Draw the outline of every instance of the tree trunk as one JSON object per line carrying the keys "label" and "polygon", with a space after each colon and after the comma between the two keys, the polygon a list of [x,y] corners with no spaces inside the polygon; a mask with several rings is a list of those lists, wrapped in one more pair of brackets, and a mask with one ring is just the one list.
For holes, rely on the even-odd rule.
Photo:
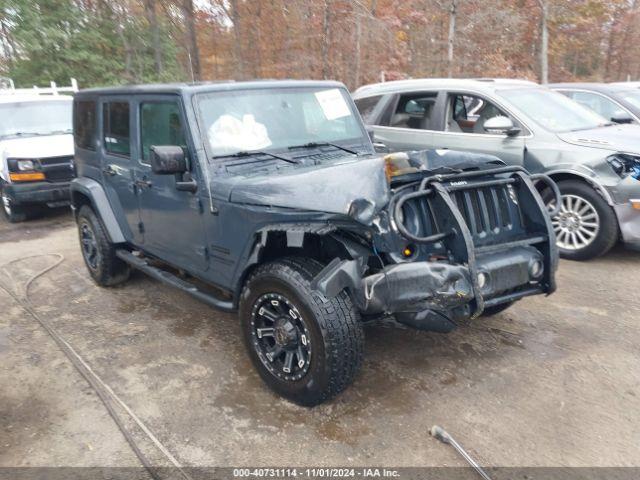
{"label": "tree trunk", "polygon": [[323,79],[329,78],[329,68],[328,59],[330,40],[330,19],[329,2],[328,0],[324,0],[323,30],[322,39],[322,75]]}
{"label": "tree trunk", "polygon": [[548,84],[548,29],[547,23],[548,21],[548,0],[538,0],[541,8],[541,84]]}
{"label": "tree trunk", "polygon": [[230,16],[233,26],[234,41],[233,50],[234,61],[236,69],[236,75],[232,76],[239,79],[244,79],[245,72],[244,71],[244,62],[242,54],[242,41],[240,19],[240,15],[238,9],[238,0],[229,0]]}
{"label": "tree trunk", "polygon": [[157,76],[160,77],[163,72],[163,65],[160,32],[157,15],[156,6],[156,0],[144,0],[144,6],[147,19],[151,30],[154,55],[154,64]]}
{"label": "tree trunk", "polygon": [[356,29],[355,36],[356,34],[355,43],[355,62],[354,83],[353,87],[356,88],[360,85],[361,51],[361,41],[362,19],[360,15],[356,14]]}
{"label": "tree trunk", "polygon": [[195,21],[195,14],[193,0],[183,0],[181,7],[184,18],[188,47],[189,59],[192,71],[193,78],[196,82],[201,79],[200,56],[197,41],[197,37]]}
{"label": "tree trunk", "polygon": [[12,68],[13,64],[13,58],[15,54],[15,46],[12,39],[11,34],[5,23],[4,19],[0,20],[0,25],[2,32],[3,39],[2,44],[4,55],[7,60],[9,68]]}
{"label": "tree trunk", "polygon": [[457,10],[457,0],[451,0],[449,20],[448,41],[447,61],[448,65],[448,76],[450,79],[453,75],[454,46],[455,40],[456,8]]}

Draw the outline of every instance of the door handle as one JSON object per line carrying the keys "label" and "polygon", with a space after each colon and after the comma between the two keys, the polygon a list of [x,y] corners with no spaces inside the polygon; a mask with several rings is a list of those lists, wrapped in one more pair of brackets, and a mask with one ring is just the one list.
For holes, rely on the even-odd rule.
{"label": "door handle", "polygon": [[142,189],[143,188],[151,188],[152,186],[152,182],[147,180],[142,179],[142,180],[139,179],[134,181],[135,186]]}
{"label": "door handle", "polygon": [[103,173],[109,176],[114,176],[118,174],[116,170],[110,165],[109,165],[103,169]]}

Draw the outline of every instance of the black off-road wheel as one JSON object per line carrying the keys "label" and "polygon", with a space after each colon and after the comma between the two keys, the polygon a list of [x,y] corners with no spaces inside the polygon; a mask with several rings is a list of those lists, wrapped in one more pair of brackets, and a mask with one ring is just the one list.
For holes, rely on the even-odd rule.
{"label": "black off-road wheel", "polygon": [[[619,237],[619,231],[615,213],[598,192],[585,183],[575,180],[558,181],[562,201],[560,214],[552,218],[552,222],[556,236],[556,242],[561,257],[573,260],[588,260],[602,255],[609,251],[616,243]],[[553,195],[549,191],[545,191],[542,198],[550,208],[554,205]]]}
{"label": "black off-road wheel", "polygon": [[0,185],[0,207],[6,219],[11,223],[16,223],[24,221],[28,218],[28,214],[27,209],[22,206],[16,205],[6,193],[6,192],[2,185]]}
{"label": "black off-road wheel", "polygon": [[270,388],[280,395],[300,405],[315,406],[343,391],[353,380],[362,363],[364,347],[364,334],[359,315],[345,290],[331,300],[310,287],[311,281],[323,267],[319,262],[306,258],[290,257],[259,266],[246,282],[240,301],[240,320],[244,341],[250,357],[260,376]]}
{"label": "black off-road wheel", "polygon": [[508,302],[504,303],[487,307],[486,306],[482,314],[482,316],[486,317],[495,315],[504,311],[511,307],[515,302]]}
{"label": "black off-road wheel", "polygon": [[116,256],[116,247],[110,241],[100,220],[88,204],[79,209],[77,220],[80,244],[84,261],[91,276],[96,283],[101,286],[113,286],[122,283],[129,278],[130,270],[128,265]]}

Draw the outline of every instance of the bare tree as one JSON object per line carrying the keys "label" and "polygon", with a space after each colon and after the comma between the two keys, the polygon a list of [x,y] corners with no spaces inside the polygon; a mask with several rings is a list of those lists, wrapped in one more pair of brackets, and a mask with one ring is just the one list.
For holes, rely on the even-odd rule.
{"label": "bare tree", "polygon": [[447,54],[448,72],[448,76],[450,79],[453,75],[454,46],[455,41],[456,23],[457,4],[457,0],[451,0],[449,12],[449,20],[448,41],[447,39],[448,47]]}
{"label": "bare tree", "polygon": [[548,24],[547,26],[549,11],[549,7],[548,0],[538,0],[541,11],[541,47],[540,58],[541,66],[540,79],[542,84],[548,84],[548,77]]}
{"label": "bare tree", "polygon": [[191,68],[194,80],[201,80],[201,75],[200,56],[198,47],[197,38],[195,16],[195,12],[193,0],[183,0],[181,6],[182,13],[184,18],[185,32],[187,37],[189,58]]}
{"label": "bare tree", "polygon": [[161,48],[160,35],[156,6],[156,0],[144,0],[144,4],[145,14],[151,30],[154,55],[154,62],[156,73],[158,76],[162,75],[163,69],[162,52]]}
{"label": "bare tree", "polygon": [[244,69],[244,61],[242,45],[241,16],[238,7],[238,0],[229,0],[228,5],[227,14],[233,25],[233,33],[234,37],[233,48],[233,53],[236,72],[236,76],[241,79],[243,79],[245,74]]}
{"label": "bare tree", "polygon": [[324,5],[322,41],[322,73],[323,79],[329,78],[329,66],[328,61],[330,41],[330,20],[329,0],[324,0]]}

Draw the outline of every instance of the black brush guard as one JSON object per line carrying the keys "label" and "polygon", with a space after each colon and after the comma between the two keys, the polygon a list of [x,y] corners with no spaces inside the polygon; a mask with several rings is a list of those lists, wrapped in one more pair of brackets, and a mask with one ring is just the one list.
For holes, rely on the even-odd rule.
{"label": "black brush guard", "polygon": [[[560,204],[560,191],[554,181],[544,174],[531,175],[523,167],[510,166],[466,172],[434,175],[424,178],[416,190],[398,196],[391,206],[393,219],[400,233],[410,241],[419,244],[445,242],[456,263],[468,266],[476,305],[472,310],[472,317],[479,315],[486,307],[516,300],[525,296],[540,293],[551,294],[556,288],[554,273],[557,268],[558,256],[553,229],[550,218],[557,215]],[[477,256],[522,246],[533,246],[541,252],[544,260],[544,276],[537,285],[511,292],[485,300],[478,284],[478,273]],[[500,232],[498,224],[494,229],[486,228],[507,214],[501,210],[496,188],[510,186],[516,196],[521,232],[516,238],[499,235],[487,235],[485,230]],[[403,223],[402,208],[409,201],[425,198],[438,214],[432,216],[436,232],[425,236],[420,236],[410,232]],[[545,183],[553,192],[556,199],[554,211],[548,212],[534,184],[538,181]],[[483,193],[477,194],[482,189],[489,190],[494,197],[492,202],[487,202]],[[472,193],[477,199],[472,203]],[[496,176],[500,178],[485,179]]]}

